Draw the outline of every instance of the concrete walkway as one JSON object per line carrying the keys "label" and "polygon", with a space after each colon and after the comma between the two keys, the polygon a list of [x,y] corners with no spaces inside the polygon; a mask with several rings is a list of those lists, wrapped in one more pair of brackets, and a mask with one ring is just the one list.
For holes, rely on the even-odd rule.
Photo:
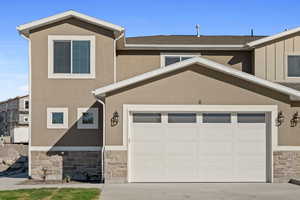
{"label": "concrete walkway", "polygon": [[147,183],[143,184],[105,184],[103,187],[103,191],[101,196],[101,200],[300,200],[300,186],[289,184],[268,184],[260,183],[262,184],[254,183],[156,183],[154,184]]}

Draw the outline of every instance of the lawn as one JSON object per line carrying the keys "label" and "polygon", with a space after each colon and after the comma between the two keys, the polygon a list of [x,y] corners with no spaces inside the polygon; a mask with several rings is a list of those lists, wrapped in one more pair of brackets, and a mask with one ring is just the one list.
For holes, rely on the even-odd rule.
{"label": "lawn", "polygon": [[18,190],[4,191],[0,191],[0,200],[94,200],[99,199],[100,191],[99,189],[94,188],[90,189],[82,188],[43,188],[41,189],[24,189]]}

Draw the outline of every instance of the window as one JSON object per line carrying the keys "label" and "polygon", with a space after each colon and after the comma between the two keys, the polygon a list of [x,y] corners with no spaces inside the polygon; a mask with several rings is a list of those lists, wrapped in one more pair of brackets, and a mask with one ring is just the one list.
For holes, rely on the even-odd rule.
{"label": "window", "polygon": [[195,57],[200,55],[198,54],[192,55],[188,54],[184,55],[186,54],[161,54],[161,67],[167,66],[175,63],[189,59]]}
{"label": "window", "polygon": [[78,118],[77,124],[77,128],[80,129],[98,129],[98,108],[78,108],[77,111],[77,120]]}
{"label": "window", "polygon": [[161,123],[161,114],[159,113],[133,113],[133,123]]}
{"label": "window", "polygon": [[237,119],[238,123],[265,123],[265,114],[263,113],[238,113],[237,115]]}
{"label": "window", "polygon": [[287,68],[288,73],[288,77],[300,77],[300,55],[288,55],[287,58],[287,64],[288,70]]}
{"label": "window", "polygon": [[168,123],[196,123],[196,113],[169,113],[168,116]]}
{"label": "window", "polygon": [[48,36],[48,51],[49,55],[48,62],[48,77],[51,78],[95,78],[95,36]]}
{"label": "window", "polygon": [[29,101],[27,100],[24,101],[24,106],[27,111],[29,108]]}
{"label": "window", "polygon": [[203,113],[203,123],[231,123],[231,114],[229,113]]}
{"label": "window", "polygon": [[68,128],[68,108],[47,108],[47,128],[50,129],[64,129]]}

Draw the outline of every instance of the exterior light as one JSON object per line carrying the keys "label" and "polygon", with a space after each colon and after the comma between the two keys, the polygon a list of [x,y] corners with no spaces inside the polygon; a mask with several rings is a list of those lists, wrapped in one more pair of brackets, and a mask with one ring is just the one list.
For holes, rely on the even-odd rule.
{"label": "exterior light", "polygon": [[282,111],[281,110],[278,114],[277,119],[277,126],[281,126],[281,125],[284,121],[284,116]]}
{"label": "exterior light", "polygon": [[116,126],[119,122],[119,115],[117,111],[116,110],[113,114],[113,117],[111,119],[111,126]]}
{"label": "exterior light", "polygon": [[298,112],[294,113],[294,114],[291,120],[290,119],[291,127],[296,127],[298,122],[299,122],[299,117],[300,119]]}

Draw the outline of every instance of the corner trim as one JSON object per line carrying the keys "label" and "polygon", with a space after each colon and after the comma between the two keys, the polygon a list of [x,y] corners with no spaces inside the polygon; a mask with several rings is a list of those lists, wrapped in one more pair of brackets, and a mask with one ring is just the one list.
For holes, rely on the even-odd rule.
{"label": "corner trim", "polygon": [[31,146],[30,151],[101,151],[102,149],[102,147],[100,146]]}

